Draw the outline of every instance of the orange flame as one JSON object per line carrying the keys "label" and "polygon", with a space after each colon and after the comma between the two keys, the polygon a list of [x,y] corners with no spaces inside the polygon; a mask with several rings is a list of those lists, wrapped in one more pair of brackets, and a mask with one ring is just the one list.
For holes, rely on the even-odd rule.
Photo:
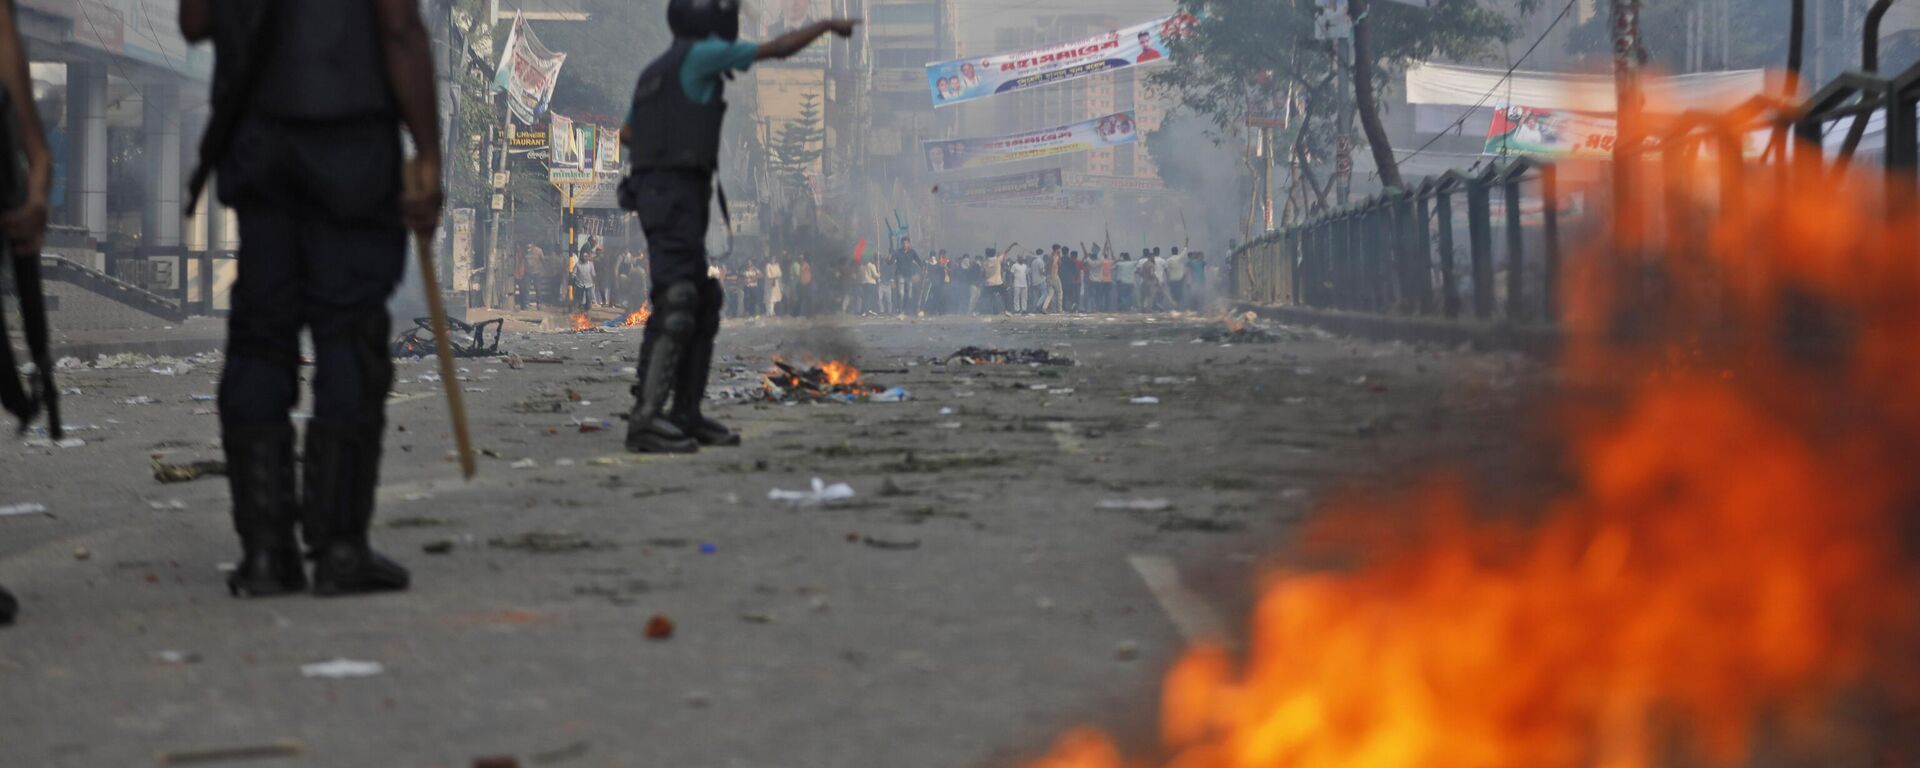
{"label": "orange flame", "polygon": [[[1132,762],[1096,730],[1073,730],[1031,768],[1187,768],[1558,767],[1639,768],[1661,764],[1731,765],[1751,761],[1757,744],[1809,751],[1848,748],[1864,729],[1845,715],[1840,698],[1862,692],[1911,701],[1920,576],[1900,550],[1902,513],[1920,501],[1920,343],[1920,274],[1913,211],[1889,225],[1879,194],[1835,177],[1797,171],[1793,188],[1754,184],[1740,203],[1676,196],[1687,208],[1666,214],[1701,230],[1656,261],[1664,273],[1659,303],[1626,298],[1647,272],[1621,269],[1619,252],[1585,253],[1562,287],[1569,309],[1567,378],[1606,404],[1568,408],[1570,469],[1565,491],[1529,510],[1497,510],[1460,479],[1438,479],[1395,501],[1336,504],[1327,520],[1390,519],[1395,509],[1416,508],[1424,521],[1411,542],[1385,548],[1355,571],[1277,573],[1263,586],[1244,658],[1210,644],[1188,651],[1165,678],[1160,729],[1162,759]],[[1623,317],[1649,335],[1622,340]],[[1533,519],[1537,525],[1494,524],[1489,519]]]}
{"label": "orange flame", "polygon": [[593,324],[588,314],[584,313],[578,313],[571,316],[570,330],[577,332],[589,330],[593,328]]}
{"label": "orange flame", "polygon": [[642,307],[632,312],[624,319],[623,324],[626,327],[635,327],[644,326],[652,312],[650,303],[645,303]]}
{"label": "orange flame", "polygon": [[853,385],[859,382],[861,375],[859,370],[848,363],[840,361],[829,361],[819,364],[819,368],[825,375],[828,383],[833,386]]}

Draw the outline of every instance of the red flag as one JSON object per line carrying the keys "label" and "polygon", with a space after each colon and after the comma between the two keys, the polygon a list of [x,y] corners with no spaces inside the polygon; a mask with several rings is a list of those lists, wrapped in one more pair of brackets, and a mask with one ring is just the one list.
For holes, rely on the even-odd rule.
{"label": "red flag", "polygon": [[853,258],[856,263],[861,263],[864,252],[867,247],[867,240],[863,238],[857,242],[854,252]]}

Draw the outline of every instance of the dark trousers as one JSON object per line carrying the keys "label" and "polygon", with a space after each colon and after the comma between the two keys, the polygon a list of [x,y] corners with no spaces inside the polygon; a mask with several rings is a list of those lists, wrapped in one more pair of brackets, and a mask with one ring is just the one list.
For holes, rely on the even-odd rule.
{"label": "dark trousers", "polygon": [[306,327],[314,341],[314,422],[351,427],[382,424],[385,400],[393,379],[390,344],[391,320],[384,305],[404,274],[407,234],[398,221],[400,152],[396,127],[389,121],[324,124],[275,124],[251,119],[243,123],[218,171],[221,200],[237,214],[241,241],[228,326],[227,360],[218,390],[222,426],[284,424],[299,395],[300,331]]}
{"label": "dark trousers", "polygon": [[637,173],[624,182],[623,197],[631,192],[631,203],[641,222],[649,250],[649,276],[653,294],[658,294],[662,288],[675,282],[706,279],[709,265],[705,245],[712,191],[710,175],[703,171],[664,171],[656,170]]}

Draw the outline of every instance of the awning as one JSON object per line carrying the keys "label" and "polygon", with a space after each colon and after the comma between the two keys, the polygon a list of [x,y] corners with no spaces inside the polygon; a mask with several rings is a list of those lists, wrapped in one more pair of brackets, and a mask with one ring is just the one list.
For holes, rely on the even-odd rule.
{"label": "awning", "polygon": [[[1421,62],[1410,67],[1406,74],[1407,101],[1415,105],[1491,106],[1506,103],[1543,109],[1606,112],[1615,111],[1615,84],[1612,75],[1588,75],[1517,70],[1503,83],[1504,69]],[[1765,70],[1751,69],[1648,78],[1643,82],[1650,110],[1667,111],[1661,105],[1671,105],[1671,111],[1727,109],[1763,92],[1766,84]]]}

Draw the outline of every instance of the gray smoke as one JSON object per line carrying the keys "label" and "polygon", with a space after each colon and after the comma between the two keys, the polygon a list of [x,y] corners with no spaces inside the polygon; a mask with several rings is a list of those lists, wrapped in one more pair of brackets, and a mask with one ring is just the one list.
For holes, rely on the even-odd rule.
{"label": "gray smoke", "polygon": [[1239,239],[1245,214],[1241,207],[1251,196],[1251,175],[1229,139],[1224,140],[1211,132],[1207,122],[1184,112],[1168,114],[1160,129],[1148,133],[1146,139],[1148,150],[1169,190],[1177,193],[1187,214],[1193,247],[1223,255],[1228,239]]}

